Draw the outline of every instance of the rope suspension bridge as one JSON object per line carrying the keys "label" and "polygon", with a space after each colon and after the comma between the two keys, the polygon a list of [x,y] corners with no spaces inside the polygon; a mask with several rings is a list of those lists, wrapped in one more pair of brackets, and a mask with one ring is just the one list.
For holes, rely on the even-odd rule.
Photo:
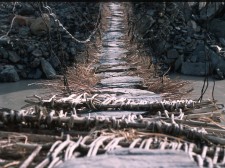
{"label": "rope suspension bridge", "polygon": [[[0,108],[0,166],[5,167],[34,167],[39,168],[50,167],[69,167],[85,165],[84,160],[90,164],[85,166],[93,167],[97,165],[93,161],[99,158],[99,164],[105,166],[108,155],[112,160],[120,155],[122,167],[128,165],[130,161],[126,163],[122,161],[125,154],[132,158],[143,156],[152,159],[151,164],[157,166],[164,164],[170,167],[179,167],[183,166],[192,167],[225,167],[225,151],[224,147],[225,143],[225,128],[220,122],[224,117],[223,105],[218,103],[214,100],[202,100],[203,91],[199,100],[184,99],[176,100],[166,100],[160,95],[147,90],[143,78],[129,74],[137,69],[129,65],[125,58],[127,53],[129,52],[126,46],[127,38],[128,24],[126,20],[125,8],[122,3],[100,3],[98,18],[94,30],[86,40],[79,40],[69,33],[57,18],[47,3],[42,2],[40,7],[45,9],[63,31],[67,33],[71,39],[79,43],[88,43],[96,33],[100,29],[103,9],[107,9],[109,16],[104,18],[107,26],[106,30],[101,33],[102,39],[102,44],[98,63],[95,67],[95,74],[100,77],[100,81],[96,85],[94,89],[89,93],[85,92],[81,94],[73,93],[67,80],[66,71],[64,68],[64,86],[67,87],[67,92],[62,94],[57,94],[51,97],[47,98],[37,95],[27,98],[28,107],[20,110],[16,110],[5,108]],[[174,155],[173,162],[162,161]],[[62,57],[61,64],[62,67],[66,67],[64,62]],[[10,31],[5,35],[0,38],[1,39],[9,35]],[[143,166],[149,166],[143,160]],[[49,36],[49,44],[51,44],[51,37]]]}

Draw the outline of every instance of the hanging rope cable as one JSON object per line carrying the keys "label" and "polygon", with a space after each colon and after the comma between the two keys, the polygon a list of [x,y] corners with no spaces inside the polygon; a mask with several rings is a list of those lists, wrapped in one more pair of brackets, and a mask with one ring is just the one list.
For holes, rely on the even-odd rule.
{"label": "hanging rope cable", "polygon": [[61,35],[59,31],[59,24],[57,24],[57,35],[58,41],[57,40],[58,44],[58,45],[60,48],[61,52],[60,59],[61,57],[61,62],[60,66],[61,64],[61,68],[63,75],[63,79],[64,87],[65,87],[67,92],[70,94],[71,94],[71,90],[70,90],[68,81],[66,73],[67,71],[67,67],[66,65],[64,53],[62,45],[62,40]]}
{"label": "hanging rope cable", "polygon": [[[64,86],[66,89],[67,93],[71,94],[71,90],[70,90],[66,74],[67,66],[66,68],[64,54],[62,47],[61,34],[59,32],[59,25],[57,25],[57,28],[58,46],[60,46],[61,52],[61,56],[62,58],[60,62],[60,69],[62,70],[63,76],[63,80]],[[52,57],[53,53],[54,55],[54,52],[52,48],[52,43],[50,30],[46,22],[45,23],[45,19],[43,17],[43,21],[48,29],[47,28],[48,32],[48,44],[50,48],[50,57]],[[42,18],[43,16],[43,12],[41,8],[43,5],[42,6],[39,2],[39,11],[40,11]],[[51,12],[51,9],[48,10]]]}
{"label": "hanging rope cable", "polygon": [[[207,67],[207,61],[209,61],[209,57],[207,52],[206,54],[206,47],[204,51],[205,53],[205,76],[203,86],[201,90],[201,94],[198,100],[199,101],[201,102],[205,93],[208,88],[208,83],[209,85],[208,81],[209,69]],[[205,43],[204,41],[204,45],[205,47]]]}
{"label": "hanging rope cable", "polygon": [[[213,102],[215,102],[214,94],[215,84],[215,79],[213,77],[213,82],[212,95]],[[212,76],[213,74],[213,70],[211,70]],[[214,7],[216,10],[216,3]],[[207,24],[207,29],[208,27],[208,22]]]}
{"label": "hanging rope cable", "polygon": [[49,15],[53,17],[55,22],[58,22],[59,26],[74,40],[79,43],[86,43],[90,41],[90,40],[95,34],[99,28],[100,23],[101,13],[102,4],[100,2],[99,7],[99,11],[97,21],[95,25],[95,28],[86,40],[79,40],[76,38],[68,31],[66,29],[56,17],[56,15],[52,12],[51,8],[47,5],[47,2],[42,2],[43,7],[48,10]]}
{"label": "hanging rope cable", "polygon": [[1,40],[2,39],[6,39],[11,31],[14,23],[14,21],[16,18],[16,11],[15,13],[16,9],[16,4],[19,2],[14,2],[13,9],[13,11],[12,11],[14,15],[14,16],[11,22],[10,27],[7,33],[6,34],[1,36],[0,39]]}
{"label": "hanging rope cable", "polygon": [[[57,22],[57,31],[58,45],[60,48],[61,52],[60,61],[61,59],[61,64],[60,64],[63,75],[63,80],[64,86],[69,94],[71,94],[71,90],[70,90],[68,81],[66,73],[67,69],[66,62],[65,63],[65,58],[63,50],[62,45],[61,33],[59,32],[59,28],[61,28],[74,40],[79,43],[88,43],[93,36],[99,28],[99,25],[101,17],[101,2],[99,8],[99,12],[96,24],[95,23],[95,28],[94,30],[86,40],[82,41],[77,39],[69,33],[61,23],[56,17],[56,16],[52,11],[52,9],[48,6],[47,2],[42,2],[42,7],[48,11],[49,16],[52,16],[55,22],[56,24]],[[49,37],[50,43],[51,43],[50,31],[49,33]],[[54,51],[50,52],[53,53],[53,52]]]}
{"label": "hanging rope cable", "polygon": [[[201,90],[201,94],[198,100],[200,102],[201,102],[206,91],[208,87],[208,73],[207,66],[208,54],[206,53],[206,49],[205,45],[206,47],[206,43],[204,40],[204,48],[205,62],[205,75],[203,85]],[[208,14],[207,17],[207,24],[206,31],[208,31]],[[207,7],[208,3],[207,2],[206,7],[206,14],[208,11],[208,5]]]}

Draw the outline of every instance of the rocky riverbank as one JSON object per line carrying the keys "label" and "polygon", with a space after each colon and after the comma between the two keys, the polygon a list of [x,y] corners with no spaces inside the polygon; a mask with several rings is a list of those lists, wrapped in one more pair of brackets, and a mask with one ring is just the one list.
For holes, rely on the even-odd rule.
{"label": "rocky riverbank", "polygon": [[[45,78],[49,79],[56,78],[61,74],[63,74],[67,66],[71,66],[75,63],[82,62],[85,58],[87,54],[83,54],[87,49],[86,43],[76,42],[71,36],[71,35],[82,41],[88,39],[95,28],[99,12],[99,3],[79,2],[64,2],[56,3],[52,2],[47,4],[46,3],[28,2],[24,3],[20,2],[15,3],[9,2],[0,2],[1,6],[0,11],[1,15],[0,20],[1,29],[0,34],[0,82],[13,82],[18,81],[21,79],[36,79]],[[90,41],[94,41],[95,37],[93,36]],[[81,53],[83,57],[78,57]],[[59,26],[59,20],[62,25]]]}
{"label": "rocky riverbank", "polygon": [[203,76],[206,74],[212,75],[218,79],[224,79],[225,71],[225,63],[223,47],[225,47],[225,33],[224,29],[225,19],[224,10],[225,10],[223,2],[213,2],[209,3],[203,2],[168,2],[164,3],[160,2],[147,2],[143,3],[133,2],[132,7],[133,12],[130,18],[130,32],[131,39],[139,42],[139,51],[145,50],[143,51],[152,56],[152,60],[153,64],[160,65],[164,74],[169,68],[174,71],[187,75]]}

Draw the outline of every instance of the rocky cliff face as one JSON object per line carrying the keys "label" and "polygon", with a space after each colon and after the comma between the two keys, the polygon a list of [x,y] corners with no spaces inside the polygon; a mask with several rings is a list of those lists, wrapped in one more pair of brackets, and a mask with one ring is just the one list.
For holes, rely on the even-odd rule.
{"label": "rocky cliff face", "polygon": [[1,75],[0,82],[18,81],[20,79],[56,78],[57,74],[61,74],[64,70],[61,68],[67,66],[79,61],[79,54],[86,50],[86,44],[78,43],[71,38],[62,27],[59,27],[56,18],[60,21],[63,26],[71,35],[80,40],[86,40],[94,29],[99,11],[99,3],[79,2],[53,2],[46,4],[45,3],[25,2],[14,3],[8,2],[1,2],[0,13],[0,73]]}
{"label": "rocky cliff face", "polygon": [[152,58],[154,64],[161,64],[162,71],[166,71],[170,66],[172,70],[185,74],[201,76],[207,74],[213,75],[215,78],[223,79],[225,72],[225,63],[223,47],[225,46],[225,32],[224,25],[225,27],[224,2],[164,2],[154,2],[138,3],[132,3],[133,16],[130,19],[132,23],[130,26],[133,31],[133,38],[141,44]]}

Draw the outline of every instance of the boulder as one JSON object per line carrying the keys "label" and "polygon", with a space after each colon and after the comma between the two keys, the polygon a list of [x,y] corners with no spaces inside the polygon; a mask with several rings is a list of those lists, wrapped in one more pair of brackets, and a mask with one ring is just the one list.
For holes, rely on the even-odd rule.
{"label": "boulder", "polygon": [[176,58],[178,58],[179,54],[176,49],[171,49],[167,51],[167,58],[171,59]]}
{"label": "boulder", "polygon": [[34,69],[29,72],[28,77],[28,78],[33,79],[40,79],[42,75],[42,71],[38,68],[36,69]]}
{"label": "boulder", "polygon": [[215,68],[215,69],[219,69],[225,76],[225,61],[222,57],[219,62]]}
{"label": "boulder", "polygon": [[75,47],[71,47],[70,49],[70,53],[74,56],[76,55],[76,48]]}
{"label": "boulder", "polygon": [[3,57],[1,58],[8,59],[9,55],[7,51],[2,47],[0,47],[0,55]]}
{"label": "boulder", "polygon": [[10,19],[13,19],[14,17],[14,25],[17,26],[30,26],[31,24],[35,19],[34,17],[28,17],[19,15],[16,15]]}
{"label": "boulder", "polygon": [[20,27],[19,31],[19,35],[22,37],[27,36],[30,34],[30,30],[29,27]]}
{"label": "boulder", "polygon": [[215,72],[214,70],[214,74],[213,77],[220,80],[224,79],[224,73],[219,70],[221,69],[217,68]]}
{"label": "boulder", "polygon": [[52,55],[49,60],[49,61],[54,68],[58,68],[56,67],[60,66],[61,63],[59,59],[56,55]]}
{"label": "boulder", "polygon": [[19,57],[16,52],[12,51],[10,51],[8,52],[9,56],[9,60],[14,63],[18,63],[16,62],[20,61],[21,57],[20,59],[20,55]]}
{"label": "boulder", "polygon": [[205,63],[198,62],[198,63],[187,62],[183,62],[182,64],[181,71],[182,74],[189,75],[201,76],[205,75],[209,73],[209,62]]}
{"label": "boulder", "polygon": [[41,50],[40,49],[36,49],[32,51],[32,55],[36,57],[41,57],[43,54]]}
{"label": "boulder", "polygon": [[[150,16],[148,15],[144,18],[140,19],[140,22],[139,20],[138,25],[139,29],[138,29],[140,34],[143,35],[148,31],[149,31],[151,27],[155,22],[155,20]],[[149,20],[147,21],[142,21],[146,19],[147,19]]]}
{"label": "boulder", "polygon": [[220,37],[219,40],[222,46],[225,47],[225,38]]}
{"label": "boulder", "polygon": [[193,20],[189,20],[187,24],[195,31],[197,30],[197,23]]}
{"label": "boulder", "polygon": [[209,30],[219,38],[225,38],[225,28],[224,30],[225,25],[225,21],[220,19],[213,19],[209,24]]}
{"label": "boulder", "polygon": [[27,4],[23,4],[21,8],[19,9],[18,14],[20,15],[24,15],[22,16],[27,15],[31,15],[35,13],[35,11],[33,7],[31,5]]}
{"label": "boulder", "polygon": [[[205,63],[205,61],[209,60],[211,62],[211,66],[212,70],[216,70],[218,67],[224,74],[225,72],[225,62],[224,58],[223,58],[218,54],[211,49],[207,46],[206,47],[203,43],[199,43],[194,51],[192,56],[191,59],[192,62],[200,62]],[[208,56],[207,58],[205,54],[209,55]]]}
{"label": "boulder", "polygon": [[204,57],[205,59],[205,45],[203,43],[199,43],[196,48],[193,52],[191,58],[190,57],[191,62],[195,63],[195,61],[196,63],[198,59],[199,61],[199,57]]}
{"label": "boulder", "polygon": [[31,33],[35,35],[40,36],[47,33],[48,31],[49,28],[50,30],[50,18],[47,14],[43,14],[42,17],[40,17],[36,19],[32,22],[30,26],[31,32]]}
{"label": "boulder", "polygon": [[35,58],[30,64],[31,67],[34,68],[38,67],[40,64],[40,59],[39,58]]}
{"label": "boulder", "polygon": [[6,65],[0,68],[0,82],[15,82],[20,80],[19,76],[14,66],[10,65]]}
{"label": "boulder", "polygon": [[171,46],[172,45],[165,40],[156,40],[155,43],[152,44],[152,49],[153,47],[154,51],[158,53],[158,52],[161,53],[162,53],[168,50]]}
{"label": "boulder", "polygon": [[204,7],[200,10],[200,14],[199,18],[202,20],[207,21],[208,18],[209,20],[215,17],[218,13],[222,11],[224,2],[211,2],[207,4],[205,3],[207,2],[202,2],[198,4],[204,3],[203,5]]}
{"label": "boulder", "polygon": [[41,63],[42,69],[44,73],[48,79],[51,79],[56,77],[56,72],[52,66],[49,62],[42,58],[41,61]]}
{"label": "boulder", "polygon": [[17,64],[15,65],[16,69],[21,70],[23,70],[25,66],[21,64]]}
{"label": "boulder", "polygon": [[183,2],[182,8],[183,6],[182,10],[184,14],[184,17],[186,21],[190,20],[192,13],[191,4],[188,2]]}
{"label": "boulder", "polygon": [[198,5],[198,9],[201,10],[205,7],[206,7],[207,2],[199,2]]}
{"label": "boulder", "polygon": [[177,58],[179,59],[176,59],[174,66],[174,70],[177,71],[179,70],[182,65],[182,64],[184,60],[184,56],[182,55],[181,55]]}
{"label": "boulder", "polygon": [[3,35],[0,39],[0,46],[9,46],[10,44],[10,38],[6,36],[4,38]]}

